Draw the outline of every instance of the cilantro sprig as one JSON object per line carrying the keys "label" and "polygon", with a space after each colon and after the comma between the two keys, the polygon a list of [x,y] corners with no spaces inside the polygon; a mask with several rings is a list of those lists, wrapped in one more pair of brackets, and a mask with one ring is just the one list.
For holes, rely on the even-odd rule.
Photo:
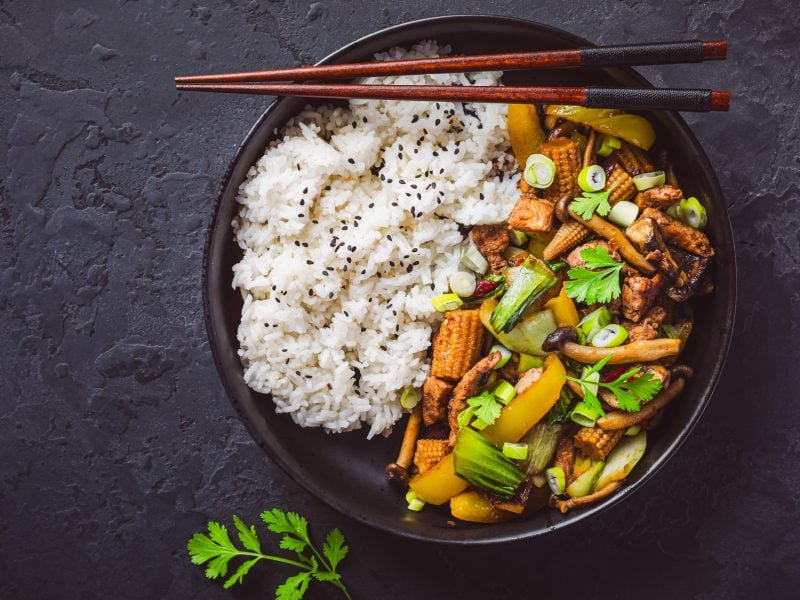
{"label": "cilantro sprig", "polygon": [[460,412],[457,419],[459,427],[465,427],[470,424],[473,418],[480,420],[484,424],[489,425],[493,424],[501,414],[502,406],[493,392],[487,390],[477,396],[472,397],[467,400],[467,407]]}
{"label": "cilantro sprig", "polygon": [[610,195],[614,187],[604,191],[592,192],[583,191],[581,196],[575,197],[568,207],[585,220],[589,220],[595,212],[601,216],[605,216],[609,214],[611,207],[609,200]]}
{"label": "cilantro sprig", "polygon": [[566,283],[566,292],[568,296],[576,300],[587,304],[606,303],[621,295],[619,276],[625,263],[614,261],[603,246],[581,250],[580,255],[586,265],[570,269],[567,274],[569,278]]}
{"label": "cilantro sprig", "polygon": [[581,378],[565,376],[569,380],[579,383],[584,394],[584,401],[588,406],[605,415],[599,400],[592,390],[595,385],[609,390],[613,393],[620,408],[625,411],[634,412],[639,410],[642,402],[651,400],[661,389],[662,383],[649,372],[642,372],[642,367],[635,367],[628,370],[612,381],[606,382],[601,381],[597,382],[589,380],[591,375],[600,371],[612,358],[613,352],[587,370]]}
{"label": "cilantro sprig", "polygon": [[233,559],[248,559],[239,564],[235,572],[225,580],[223,587],[228,588],[241,581],[254,565],[263,560],[286,564],[297,568],[300,572],[287,578],[275,591],[275,600],[301,600],[312,581],[326,582],[337,588],[349,600],[350,596],[337,571],[338,566],[348,553],[349,549],[341,532],[337,529],[331,530],[326,537],[321,554],[314,545],[309,535],[307,520],[296,513],[274,508],[260,514],[268,530],[282,536],[278,547],[295,554],[297,560],[283,556],[262,553],[261,544],[254,526],[247,526],[238,516],[233,516],[233,521],[242,550],[231,540],[227,528],[222,524],[212,521],[208,522],[208,533],[195,533],[186,546],[193,563],[199,565],[206,564],[205,575],[212,579],[227,576],[229,564]]}

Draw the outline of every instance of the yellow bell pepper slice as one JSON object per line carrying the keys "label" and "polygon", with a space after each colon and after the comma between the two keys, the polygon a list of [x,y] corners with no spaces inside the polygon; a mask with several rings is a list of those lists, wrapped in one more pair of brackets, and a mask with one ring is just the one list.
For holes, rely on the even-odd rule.
{"label": "yellow bell pepper slice", "polygon": [[586,125],[602,133],[623,139],[636,146],[645,150],[649,149],[655,141],[655,132],[650,122],[639,115],[623,113],[617,110],[611,109],[588,108],[569,105],[549,105],[546,111],[547,115],[556,116],[574,122]]}
{"label": "yellow bell pepper slice", "polygon": [[427,471],[412,478],[409,483],[409,487],[413,491],[427,503],[437,505],[441,505],[462,492],[469,486],[468,482],[455,474],[454,465],[454,455],[452,452],[447,455],[434,466]]}
{"label": "yellow bell pepper slice", "polygon": [[513,152],[520,166],[520,169],[524,169],[528,157],[537,152],[545,139],[545,135],[540,123],[536,107],[531,104],[508,104],[508,127],[509,137]]}
{"label": "yellow bell pepper slice", "polygon": [[458,494],[450,500],[450,508],[452,516],[464,521],[480,523],[495,523],[504,521],[509,519],[512,515],[505,511],[493,506],[485,496],[475,491],[469,491]]}
{"label": "yellow bell pepper slice", "polygon": [[[502,411],[496,422],[482,431],[485,438],[494,443],[499,444],[507,441],[516,442],[547,413],[557,400],[564,382],[566,372],[562,363],[554,354],[545,360],[545,369],[541,377],[521,394],[517,395]],[[469,484],[454,473],[454,456],[452,452],[429,470],[412,478],[409,484],[410,489],[427,503],[437,505],[443,504],[466,489]]]}
{"label": "yellow bell pepper slice", "polygon": [[580,318],[574,302],[566,293],[566,286],[563,286],[558,296],[549,300],[543,307],[551,310],[560,328],[561,327],[569,326],[574,327],[578,325]]}
{"label": "yellow bell pepper slice", "polygon": [[496,444],[507,442],[516,442],[542,418],[558,400],[561,389],[564,385],[566,372],[563,365],[556,355],[549,355],[545,362],[545,369],[541,377],[532,385],[519,394],[504,408],[496,421],[481,432],[486,439]]}

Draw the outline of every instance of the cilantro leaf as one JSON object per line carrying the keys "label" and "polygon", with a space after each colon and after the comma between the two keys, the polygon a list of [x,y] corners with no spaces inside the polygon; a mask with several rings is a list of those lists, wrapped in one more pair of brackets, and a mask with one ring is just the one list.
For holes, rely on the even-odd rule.
{"label": "cilantro leaf", "polygon": [[585,263],[585,267],[576,267],[569,270],[568,275],[570,279],[565,283],[567,296],[585,304],[606,303],[621,295],[619,276],[624,264],[612,259],[605,248],[600,245],[595,248],[589,248],[582,250],[580,254]]}
{"label": "cilantro leaf", "polygon": [[495,422],[500,415],[502,407],[492,392],[487,391],[477,396],[467,399],[467,405],[475,409],[474,412],[475,417],[490,425]]}
{"label": "cilantro leaf", "polygon": [[631,412],[639,411],[642,402],[651,400],[662,388],[661,381],[648,371],[641,374],[641,367],[631,368],[614,380],[609,382],[593,382],[588,379],[590,375],[602,369],[612,358],[613,353],[608,355],[585,372],[582,378],[567,376],[565,378],[580,383],[584,396],[584,403],[605,415],[600,403],[590,386],[596,385],[607,389],[613,393],[620,409]]}
{"label": "cilantro leaf", "polygon": [[231,539],[225,525],[212,521],[208,522],[207,533],[196,532],[186,545],[191,561],[199,566],[205,564],[205,575],[212,579],[226,576],[231,560],[238,558],[247,559],[240,563],[232,575],[226,579],[223,585],[226,589],[241,582],[254,565],[262,559],[295,567],[299,570],[276,589],[276,597],[280,600],[301,600],[313,580],[330,584],[338,589],[346,599],[351,600],[336,568],[350,551],[340,531],[336,528],[328,533],[323,549],[327,562],[310,540],[307,519],[293,512],[286,512],[276,508],[261,513],[261,517],[270,531],[282,536],[278,547],[296,553],[296,559],[262,553],[261,545],[254,526],[248,526],[237,516],[233,516],[233,521],[242,550]]}
{"label": "cilantro leaf", "polygon": [[595,211],[602,216],[607,216],[611,209],[609,198],[613,188],[608,190],[596,192],[582,192],[582,195],[576,198],[570,203],[569,208],[585,220],[590,220]]}
{"label": "cilantro leaf", "polygon": [[349,551],[349,547],[345,543],[344,537],[339,529],[336,528],[330,531],[323,546],[323,553],[328,559],[332,570],[335,570],[338,564],[345,558]]}
{"label": "cilantro leaf", "polygon": [[303,596],[308,587],[310,580],[310,574],[307,572],[302,572],[289,577],[276,590],[276,600],[300,600]]}

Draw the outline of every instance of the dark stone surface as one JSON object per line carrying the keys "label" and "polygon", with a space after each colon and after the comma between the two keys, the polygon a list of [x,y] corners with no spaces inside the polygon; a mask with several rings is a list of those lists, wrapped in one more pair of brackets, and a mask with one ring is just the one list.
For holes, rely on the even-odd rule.
{"label": "dark stone surface", "polygon": [[[355,598],[508,598],[563,595],[590,598],[789,598],[800,584],[799,476],[794,460],[800,458],[797,349],[800,260],[798,193],[798,12],[792,1],[752,2],[511,2],[280,2],[264,0],[89,0],[72,2],[0,0],[0,308],[1,358],[0,467],[0,598],[266,598],[289,571],[263,568],[235,591],[224,591],[188,562],[184,542],[210,518],[227,520],[234,512],[253,522],[261,509],[278,504],[307,514],[315,528],[341,527],[353,547],[344,576]],[[372,531],[339,515],[303,491],[262,455],[233,413],[213,369],[202,320],[200,281],[202,243],[213,195],[234,148],[267,102],[266,98],[176,94],[169,78],[177,73],[312,62],[353,38],[391,24],[445,13],[509,14],[564,27],[597,42],[728,37],[732,56],[726,63],[642,70],[658,85],[734,88],[736,95],[730,115],[688,115],[716,168],[732,212],[741,278],[736,336],[721,383],[698,428],[676,457],[633,498],[589,525],[538,541],[499,548],[463,549],[429,547]],[[308,597],[336,597],[317,586]]]}

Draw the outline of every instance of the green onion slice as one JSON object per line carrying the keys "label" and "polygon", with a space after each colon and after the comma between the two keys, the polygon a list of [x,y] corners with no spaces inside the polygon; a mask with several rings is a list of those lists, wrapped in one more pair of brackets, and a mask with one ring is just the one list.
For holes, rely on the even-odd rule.
{"label": "green onion slice", "polygon": [[606,157],[610,155],[613,151],[621,148],[621,140],[615,137],[607,135],[603,135],[601,139],[601,144],[597,151],[597,154],[602,157]]}
{"label": "green onion slice", "polygon": [[578,327],[585,335],[589,343],[594,335],[601,329],[610,323],[612,316],[609,309],[605,306],[601,307],[589,313],[579,322]]}
{"label": "green onion slice", "polygon": [[558,496],[563,494],[566,486],[566,479],[564,471],[561,467],[551,467],[546,470],[545,474],[548,486],[553,494]]}
{"label": "green onion slice", "polygon": [[620,201],[613,205],[607,219],[623,227],[629,227],[636,219],[639,212],[639,208],[635,203],[628,201]]}
{"label": "green onion slice", "polygon": [[413,491],[409,490],[405,497],[408,505],[408,509],[412,511],[419,512],[426,504],[424,500]]}
{"label": "green onion slice", "polygon": [[421,394],[418,389],[411,386],[406,386],[403,390],[400,399],[401,406],[405,409],[409,410],[414,408],[418,404],[421,399]]}
{"label": "green onion slice", "polygon": [[588,405],[584,402],[578,402],[569,415],[571,420],[582,427],[594,427],[596,421],[601,415],[598,411]]}
{"label": "green onion slice", "polygon": [[524,443],[515,443],[507,442],[503,444],[502,453],[507,457],[516,460],[526,460],[528,453],[528,444]]}
{"label": "green onion slice", "polygon": [[504,346],[500,344],[494,344],[490,349],[490,354],[496,351],[500,352],[501,356],[501,360],[495,365],[494,369],[497,370],[501,368],[507,364],[511,357],[512,353],[509,349]]}
{"label": "green onion slice", "polygon": [[618,324],[609,324],[596,333],[592,337],[591,344],[596,347],[603,348],[617,347],[624,343],[628,337],[628,331],[622,326]]}
{"label": "green onion slice", "polygon": [[594,164],[583,168],[579,173],[578,178],[579,187],[586,192],[596,192],[602,190],[606,184],[606,174],[604,169],[600,165]]}
{"label": "green onion slice", "polygon": [[495,397],[499,399],[502,404],[507,405],[516,395],[516,388],[505,380],[501,380],[493,391]]}
{"label": "green onion slice", "polygon": [[701,229],[707,225],[707,213],[705,208],[695,196],[682,200],[678,203],[677,216],[684,223],[696,229]]}
{"label": "green onion slice", "polygon": [[556,171],[556,165],[550,158],[542,154],[532,154],[527,158],[524,174],[524,178],[527,183],[533,187],[540,189],[546,188],[550,186],[554,179]]}
{"label": "green onion slice", "polygon": [[462,271],[451,274],[449,280],[449,285],[452,292],[463,298],[472,296],[474,294],[477,283],[475,275],[473,273]]}
{"label": "green onion slice", "polygon": [[448,293],[446,294],[442,294],[435,296],[431,299],[434,309],[438,312],[444,313],[445,312],[458,309],[464,303],[456,293]]}
{"label": "green onion slice", "polygon": [[639,174],[633,177],[634,184],[637,190],[642,191],[661,185],[665,183],[665,171],[655,171],[653,172]]}
{"label": "green onion slice", "polygon": [[515,246],[521,247],[527,242],[529,238],[524,232],[516,230],[509,230],[509,239],[511,244]]}
{"label": "green onion slice", "polygon": [[459,265],[463,268],[482,275],[489,270],[489,264],[472,241],[471,236],[468,236],[468,241],[463,245]]}

